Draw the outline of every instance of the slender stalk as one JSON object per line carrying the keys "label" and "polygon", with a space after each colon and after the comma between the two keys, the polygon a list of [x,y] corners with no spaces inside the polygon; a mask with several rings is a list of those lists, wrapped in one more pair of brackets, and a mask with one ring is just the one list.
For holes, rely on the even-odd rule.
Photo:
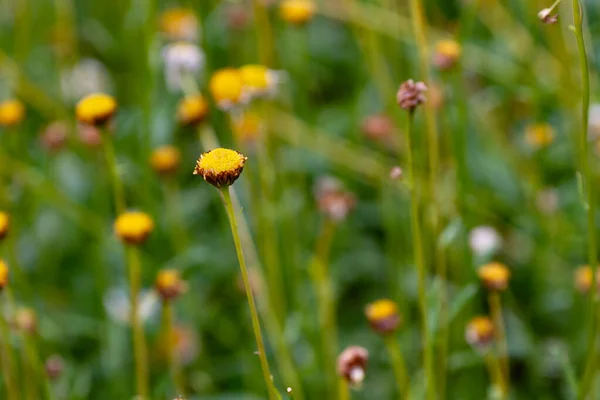
{"label": "slender stalk", "polygon": [[269,19],[269,15],[265,5],[259,0],[252,0],[253,7],[253,11],[255,18],[255,24],[257,45],[259,54],[259,59],[262,64],[266,66],[271,66],[273,62],[273,40],[270,20]]}
{"label": "slender stalk", "polygon": [[141,261],[139,249],[133,245],[127,248],[127,254],[129,275],[130,295],[130,318],[133,334],[133,341],[135,365],[136,383],[136,394],[145,400],[149,400],[148,377],[148,359],[143,326],[139,314],[138,300],[140,291],[141,281]]}
{"label": "slender stalk", "polygon": [[413,127],[414,117],[413,110],[409,112],[406,134],[407,143],[406,150],[408,165],[410,183],[412,188],[411,197],[411,224],[413,239],[413,246],[414,258],[418,276],[418,301],[421,314],[421,323],[424,353],[424,364],[426,383],[425,381],[427,398],[435,398],[433,366],[433,359],[427,309],[426,286],[427,272],[424,257],[423,241],[419,209],[419,196],[415,171],[416,167],[413,145]]}
{"label": "slender stalk", "polygon": [[227,213],[234,242],[247,297],[250,311],[253,329],[257,345],[258,353],[265,382],[270,400],[274,400],[278,397],[273,385],[268,363],[257,310],[251,285],[249,279],[245,257],[242,248],[235,213],[233,206],[229,187],[219,189],[219,191]]}
{"label": "slender stalk", "polygon": [[163,325],[165,345],[167,356],[168,367],[178,396],[185,396],[183,377],[181,376],[181,372],[179,362],[173,340],[173,328],[174,324],[173,307],[170,301],[167,300],[162,302],[162,309]]}
{"label": "slender stalk", "polygon": [[315,254],[309,269],[311,279],[317,295],[319,325],[321,333],[320,337],[322,341],[321,345],[322,349],[323,365],[325,369],[325,374],[329,382],[335,382],[336,371],[335,368],[335,356],[337,349],[337,333],[335,309],[335,301],[331,282],[327,266],[332,242],[335,231],[335,223],[329,219],[325,219],[322,230],[317,241],[317,246],[315,250]]}
{"label": "slender stalk", "polygon": [[[596,233],[595,198],[594,186],[592,181],[591,156],[588,147],[588,139],[587,134],[589,119],[590,87],[589,67],[583,32],[583,15],[582,6],[578,0],[572,0],[574,32],[576,39],[579,57],[582,90],[580,132],[579,136],[580,150],[580,172],[585,183],[587,216],[588,262],[591,268],[598,270],[597,240]],[[592,385],[597,369],[596,343],[600,314],[600,305],[596,290],[590,290],[589,299],[590,307],[590,315],[588,320],[590,324],[588,339],[588,355],[578,397],[583,400]],[[596,275],[595,271],[592,275],[592,288],[596,288]]]}
{"label": "slender stalk", "polygon": [[109,134],[107,130],[103,129],[101,132],[102,141],[106,162],[106,167],[108,168],[111,179],[111,183],[113,190],[114,204],[117,214],[120,214],[126,210],[123,185],[119,175],[117,162],[113,144]]}
{"label": "slender stalk", "polygon": [[188,235],[180,212],[179,203],[179,188],[175,179],[168,177],[164,185],[164,193],[167,211],[171,225],[170,232],[172,236],[173,246],[176,252],[180,255],[188,247],[189,241]]}
{"label": "slender stalk", "polygon": [[393,335],[389,335],[384,338],[387,349],[392,362],[392,367],[394,372],[396,383],[398,387],[401,399],[405,400],[409,399],[410,389],[410,382],[400,347],[395,336]]}
{"label": "slender stalk", "polygon": [[1,358],[2,373],[6,390],[7,400],[19,400],[19,396],[16,381],[15,365],[13,357],[13,352],[10,340],[10,335],[8,327],[4,317],[4,303],[3,300],[0,304],[0,332]]}
{"label": "slender stalk", "polygon": [[341,400],[350,400],[350,393],[347,381],[342,377],[341,377],[337,380],[339,381],[338,388],[338,399]]}
{"label": "slender stalk", "polygon": [[22,341],[21,342],[22,347],[21,350],[21,360],[23,376],[22,382],[24,389],[23,388],[24,397],[23,395],[24,400],[39,400],[39,394],[37,390],[37,380],[35,376],[34,366],[31,362],[28,349],[27,342],[25,336],[27,334],[22,334],[21,337]]}
{"label": "slender stalk", "polygon": [[507,390],[505,382],[502,375],[501,367],[500,363],[498,359],[490,349],[484,356],[485,363],[490,377],[491,382],[494,387],[498,387],[501,393],[501,399],[506,399]]}
{"label": "slender stalk", "polygon": [[[36,337],[32,335],[24,334],[23,337],[23,343],[25,352],[29,363],[36,377],[36,382],[41,382],[44,389],[46,400],[53,400],[54,397],[49,378],[41,361],[37,350]],[[33,384],[29,382],[25,384]]]}
{"label": "slender stalk", "polygon": [[510,372],[508,354],[506,334],[502,313],[502,308],[499,291],[491,291],[488,296],[490,311],[496,333],[496,341],[498,349],[498,357],[501,368],[502,375],[505,386],[505,390],[508,390],[510,378]]}

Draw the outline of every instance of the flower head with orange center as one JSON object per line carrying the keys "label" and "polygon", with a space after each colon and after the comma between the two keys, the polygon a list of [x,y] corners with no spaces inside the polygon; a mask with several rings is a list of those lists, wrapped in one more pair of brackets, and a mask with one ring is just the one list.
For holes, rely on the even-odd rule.
{"label": "flower head with orange center", "polygon": [[275,93],[277,85],[280,79],[280,76],[278,72],[271,70],[262,65],[253,64],[249,64],[239,68],[239,72],[242,78],[244,94],[249,98],[271,95]]}
{"label": "flower head with orange center", "polygon": [[9,282],[9,269],[7,264],[1,258],[0,260],[0,291],[5,288],[8,284]]}
{"label": "flower head with orange center", "polygon": [[401,316],[400,316],[397,304],[393,301],[388,299],[380,299],[367,305],[365,309],[365,314],[370,325],[375,332],[382,334],[388,334],[393,332],[398,328],[401,323]]}
{"label": "flower head with orange center", "polygon": [[508,283],[511,273],[507,266],[501,263],[497,262],[491,262],[480,267],[478,271],[478,275],[483,284],[488,290],[499,291],[504,291],[508,287]]}
{"label": "flower head with orange center", "polygon": [[[585,265],[580,267],[575,270],[574,276],[574,280],[575,286],[577,290],[584,294],[589,292],[592,285],[593,272],[589,265]],[[596,271],[596,284],[599,291],[600,289],[600,271]]]}
{"label": "flower head with orange center", "polygon": [[184,8],[170,8],[172,9],[165,10],[160,17],[160,30],[165,36],[171,40],[195,41],[198,39],[199,27],[198,20],[193,10]]}
{"label": "flower head with orange center", "polygon": [[194,171],[194,175],[200,175],[209,183],[218,188],[229,186],[235,182],[243,170],[247,158],[242,154],[233,150],[221,148],[217,148],[203,153],[197,161]]}
{"label": "flower head with orange center", "polygon": [[183,125],[196,125],[204,121],[208,114],[209,110],[209,106],[208,101],[200,94],[187,96],[180,100],[177,109],[177,120]]}
{"label": "flower head with orange center", "polygon": [[227,110],[246,101],[247,99],[244,92],[244,85],[242,76],[238,69],[230,68],[225,68],[215,72],[210,79],[209,84],[209,89],[214,100],[218,107],[224,110]]}
{"label": "flower head with orange center", "polygon": [[459,59],[461,55],[462,50],[460,44],[454,40],[447,39],[441,40],[436,43],[434,56],[433,59],[433,64],[438,68],[442,70],[446,70],[452,68],[456,64]]}
{"label": "flower head with orange center", "polygon": [[151,217],[145,213],[138,211],[128,211],[118,216],[114,224],[114,230],[116,235],[125,243],[131,245],[138,245],[143,243],[154,229],[154,223]]}
{"label": "flower head with orange center", "polygon": [[485,316],[477,316],[468,323],[465,330],[465,339],[469,344],[478,350],[482,351],[488,348],[494,339],[495,333],[494,325],[489,317]]}
{"label": "flower head with orange center", "polygon": [[152,167],[155,172],[161,175],[169,175],[174,173],[177,169],[180,163],[181,155],[179,150],[174,146],[167,145],[169,146],[163,146],[158,148],[153,151],[150,159],[150,163]]}
{"label": "flower head with orange center", "polygon": [[163,300],[163,301],[167,301],[175,299],[185,292],[187,290],[187,286],[186,282],[182,280],[180,273],[174,269],[163,269],[158,272],[155,283],[155,288]]}
{"label": "flower head with orange center", "polygon": [[22,102],[15,99],[0,102],[0,126],[9,127],[14,126],[18,124],[24,119],[25,115],[25,108]]}
{"label": "flower head with orange center", "polygon": [[4,238],[8,234],[10,227],[10,217],[7,213],[0,211],[0,240]]}
{"label": "flower head with orange center", "polygon": [[85,124],[96,126],[101,126],[107,123],[114,115],[117,109],[117,104],[115,100],[112,96],[102,93],[93,93],[82,98],[76,105],[76,116],[79,121]]}
{"label": "flower head with orange center", "polygon": [[299,25],[304,24],[310,20],[314,15],[316,11],[316,3],[312,0],[282,0],[280,7],[280,15],[283,20],[289,23]]}
{"label": "flower head with orange center", "polygon": [[355,385],[360,385],[364,379],[369,357],[369,353],[366,348],[359,346],[349,346],[338,356],[337,363],[337,370],[339,375],[350,384]]}
{"label": "flower head with orange center", "polygon": [[534,149],[538,149],[546,147],[550,145],[554,141],[555,133],[554,128],[550,124],[544,123],[535,123],[527,126],[525,130],[525,141],[530,147]]}

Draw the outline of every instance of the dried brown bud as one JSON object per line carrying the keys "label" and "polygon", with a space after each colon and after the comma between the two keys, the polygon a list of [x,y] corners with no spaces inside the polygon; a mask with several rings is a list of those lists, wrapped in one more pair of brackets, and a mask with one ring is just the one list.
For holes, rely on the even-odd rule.
{"label": "dried brown bud", "polygon": [[317,182],[315,193],[316,193],[316,200],[320,211],[327,217],[336,222],[344,220],[356,204],[356,199],[354,195],[344,189],[340,181],[334,178],[324,177]]}
{"label": "dried brown bud", "polygon": [[342,377],[349,383],[353,385],[359,385],[364,380],[366,367],[367,367],[369,355],[368,350],[359,346],[349,346],[338,356],[337,363],[337,368],[338,374]]}
{"label": "dried brown bud", "polygon": [[50,380],[55,380],[60,376],[64,369],[64,362],[63,358],[59,355],[54,354],[47,359],[45,363],[45,367],[46,373]]}
{"label": "dried brown bud", "polygon": [[392,120],[387,116],[382,114],[375,114],[365,118],[362,123],[361,127],[363,132],[366,137],[372,140],[381,141],[385,141],[389,140],[394,131],[394,124]]}
{"label": "dried brown bud", "polygon": [[406,110],[413,111],[418,106],[426,101],[425,93],[427,90],[427,86],[422,82],[415,82],[411,79],[402,83],[397,93],[397,101],[400,107]]}
{"label": "dried brown bud", "polygon": [[51,152],[55,152],[59,150],[63,147],[66,142],[68,134],[68,125],[63,121],[56,121],[47,126],[42,133],[40,138],[45,148]]}
{"label": "dried brown bud", "polygon": [[544,8],[546,9],[542,9],[538,14],[538,17],[543,23],[548,24],[553,24],[557,23],[558,19],[558,14],[552,14],[553,9],[549,8]]}

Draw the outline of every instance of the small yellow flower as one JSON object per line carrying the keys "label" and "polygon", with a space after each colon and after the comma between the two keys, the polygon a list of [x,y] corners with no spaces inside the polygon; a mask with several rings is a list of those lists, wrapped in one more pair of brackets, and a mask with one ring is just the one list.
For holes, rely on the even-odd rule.
{"label": "small yellow flower", "polygon": [[447,39],[445,40],[441,40],[436,43],[434,57],[433,62],[438,68],[443,70],[452,68],[460,58],[462,50],[460,44],[454,40]]}
{"label": "small yellow flower", "polygon": [[18,100],[8,100],[0,102],[0,126],[10,127],[14,126],[18,124],[24,119],[25,113],[25,108],[23,104]]}
{"label": "small yellow flower", "polygon": [[116,234],[124,243],[132,245],[138,245],[143,243],[154,229],[154,223],[150,216],[142,212],[136,211],[130,211],[119,215],[114,224],[114,229]]}
{"label": "small yellow flower", "polygon": [[174,173],[177,169],[180,163],[181,155],[179,149],[173,146],[163,146],[154,150],[151,156],[150,162],[152,167],[156,173],[163,175],[168,175]]}
{"label": "small yellow flower", "polygon": [[160,31],[171,40],[186,40],[193,41],[197,39],[199,28],[198,20],[193,10],[184,8],[173,8],[164,11],[160,18]]}
{"label": "small yellow flower", "polygon": [[280,5],[280,14],[282,19],[288,23],[301,25],[309,21],[314,15],[316,11],[316,6],[313,0],[283,0]]}
{"label": "small yellow flower", "polygon": [[258,114],[254,112],[249,111],[242,114],[240,118],[234,119],[233,124],[233,132],[238,139],[245,142],[252,142],[259,138],[262,132],[263,127],[261,118]]}
{"label": "small yellow flower", "polygon": [[8,285],[9,281],[9,269],[7,264],[1,259],[0,260],[0,291]]}
{"label": "small yellow flower", "polygon": [[209,83],[209,87],[212,97],[219,108],[224,109],[228,109],[236,105],[244,102],[243,81],[241,73],[237,69],[231,68],[227,68],[216,71],[212,76]]}
{"label": "small yellow flower", "polygon": [[242,171],[247,159],[243,154],[233,150],[221,148],[217,148],[206,152],[201,155],[194,170],[194,175],[200,175],[209,183],[218,188],[229,186],[238,178]]}
{"label": "small yellow flower", "polygon": [[494,340],[495,332],[494,326],[489,317],[483,316],[479,316],[472,319],[467,325],[465,331],[465,339],[470,345],[478,349],[483,350]]}
{"label": "small yellow flower", "polygon": [[174,299],[186,291],[187,287],[186,283],[181,278],[179,271],[172,269],[164,269],[159,271],[155,282],[155,288],[163,300],[166,301]]}
{"label": "small yellow flower", "polygon": [[[592,280],[593,274],[592,269],[589,265],[585,265],[580,267],[576,269],[574,275],[575,283],[575,287],[582,293],[588,293],[592,285]],[[596,281],[597,287],[600,287],[600,274],[598,271],[596,274]]]}
{"label": "small yellow flower", "polygon": [[117,108],[117,104],[115,100],[112,96],[102,93],[95,93],[86,96],[79,101],[76,106],[76,116],[79,121],[85,124],[96,126],[99,126],[103,125],[109,121],[115,113]]}
{"label": "small yellow flower", "polygon": [[10,217],[7,213],[0,211],[0,240],[4,238],[8,234],[10,227]]}
{"label": "small yellow flower", "polygon": [[35,311],[29,308],[23,307],[16,310],[15,315],[15,322],[16,328],[25,333],[32,334],[36,333],[37,325],[37,319]]}
{"label": "small yellow flower", "polygon": [[401,316],[400,316],[397,304],[393,301],[388,299],[381,299],[367,305],[365,309],[365,314],[369,323],[374,331],[381,334],[388,334],[394,332],[401,323]]}
{"label": "small yellow flower", "polygon": [[554,140],[555,132],[552,126],[546,123],[538,123],[536,124],[532,124],[526,127],[525,134],[525,140],[528,145],[534,149],[538,149],[549,146]]}
{"label": "small yellow flower", "polygon": [[244,66],[240,67],[239,71],[242,78],[243,85],[243,89],[249,98],[258,96],[262,96],[272,94],[275,90],[278,80],[278,73],[269,69],[263,65],[249,64]]}
{"label": "small yellow flower", "polygon": [[201,94],[194,95],[185,97],[179,102],[177,109],[177,120],[183,125],[195,125],[200,123],[208,116],[209,106],[208,102]]}
{"label": "small yellow flower", "polygon": [[480,267],[478,271],[478,275],[480,279],[484,285],[488,290],[501,291],[505,290],[507,288],[509,279],[511,274],[507,266],[501,263],[497,262],[492,262],[487,264]]}

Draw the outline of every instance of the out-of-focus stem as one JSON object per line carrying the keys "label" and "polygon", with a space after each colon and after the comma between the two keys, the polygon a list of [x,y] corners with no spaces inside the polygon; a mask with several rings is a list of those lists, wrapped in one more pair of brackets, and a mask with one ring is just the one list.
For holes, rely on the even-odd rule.
{"label": "out-of-focus stem", "polygon": [[108,168],[111,179],[115,210],[119,214],[123,213],[126,209],[123,185],[119,175],[117,161],[112,141],[107,130],[103,129],[100,134],[101,134],[103,147],[106,160],[106,168]]}
{"label": "out-of-focus stem", "polygon": [[502,306],[499,292],[495,291],[490,291],[488,298],[491,316],[493,321],[496,334],[496,340],[498,351],[498,359],[500,364],[502,376],[502,381],[504,384],[505,393],[508,391],[510,376],[508,353],[506,334],[502,313]]}
{"label": "out-of-focus stem", "polygon": [[185,396],[185,389],[183,379],[180,368],[175,345],[173,330],[174,322],[173,307],[170,301],[166,300],[162,302],[162,311],[163,323],[165,346],[167,354],[168,366],[173,382],[175,388],[178,396]]}
{"label": "out-of-focus stem", "polygon": [[410,382],[401,350],[396,338],[394,335],[389,335],[384,338],[387,349],[392,362],[392,367],[394,371],[394,374],[399,391],[401,400],[405,400],[409,399],[410,389]]}
{"label": "out-of-focus stem", "polygon": [[273,41],[271,25],[268,12],[265,5],[259,0],[252,0],[253,7],[253,11],[255,18],[255,24],[257,44],[259,55],[259,59],[262,64],[266,66],[272,66],[273,60]]}
{"label": "out-of-focus stem", "polygon": [[350,392],[349,390],[347,381],[342,377],[338,379],[338,399],[341,400],[350,400]]}
{"label": "out-of-focus stem", "polygon": [[[2,373],[7,396],[7,400],[19,400],[18,390],[16,384],[16,380],[15,365],[13,357],[13,350],[10,343],[10,334],[5,317],[4,312],[0,312],[0,327],[1,351]],[[4,301],[0,301],[0,309],[4,311]],[[0,296],[0,300],[4,300],[3,296]]]}
{"label": "out-of-focus stem", "polygon": [[171,225],[170,231],[172,236],[174,250],[175,249],[179,255],[186,249],[189,243],[189,239],[187,233],[182,217],[179,211],[180,210],[179,203],[179,188],[175,180],[168,178],[164,185],[164,189],[167,211]]}

